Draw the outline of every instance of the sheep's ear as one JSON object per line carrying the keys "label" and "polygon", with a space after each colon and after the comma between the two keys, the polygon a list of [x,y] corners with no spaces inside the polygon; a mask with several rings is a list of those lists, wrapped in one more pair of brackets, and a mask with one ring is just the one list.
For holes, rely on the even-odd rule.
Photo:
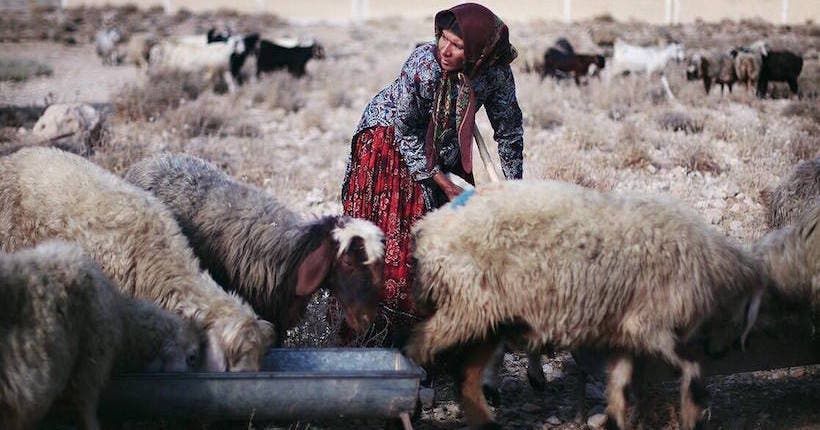
{"label": "sheep's ear", "polygon": [[330,245],[324,240],[321,245],[305,257],[299,266],[297,274],[296,296],[307,296],[315,292],[325,278],[332,264],[332,257],[330,252]]}

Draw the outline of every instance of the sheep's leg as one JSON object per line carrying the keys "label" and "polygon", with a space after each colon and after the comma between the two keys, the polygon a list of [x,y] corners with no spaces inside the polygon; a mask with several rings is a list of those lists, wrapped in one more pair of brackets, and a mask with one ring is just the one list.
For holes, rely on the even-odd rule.
{"label": "sheep's leg", "polygon": [[788,84],[791,92],[796,95],[798,94],[798,84],[796,78],[792,78],[788,80]]}
{"label": "sheep's leg", "polygon": [[612,359],[608,376],[607,391],[607,406],[606,410],[607,418],[607,428],[621,430],[627,428],[627,389],[632,379],[633,367],[633,357],[626,355],[618,355]]}
{"label": "sheep's leg", "polygon": [[682,357],[677,351],[678,344],[671,337],[665,337],[657,344],[662,346],[658,352],[669,364],[679,369],[681,373],[680,391],[681,425],[682,430],[689,430],[703,428],[702,418],[708,398],[708,394],[702,382],[700,374],[700,365],[696,362]]}
{"label": "sheep's leg", "polygon": [[488,365],[484,371],[482,382],[482,391],[489,402],[494,406],[498,406],[500,403],[500,390],[499,375],[504,362],[504,357],[507,350],[507,346],[505,343],[501,343],[496,349],[493,354]]}
{"label": "sheep's leg", "polygon": [[543,371],[541,359],[541,351],[530,351],[527,356],[528,360],[527,375],[528,381],[530,385],[535,391],[542,392],[546,389],[546,379]]}
{"label": "sheep's leg", "polygon": [[474,428],[489,429],[502,428],[494,422],[488,405],[484,397],[482,389],[482,377],[485,367],[492,358],[498,345],[498,339],[491,337],[468,345],[463,348],[460,354],[456,354],[453,358],[457,368],[454,378],[458,383],[462,406],[465,417],[469,425]]}

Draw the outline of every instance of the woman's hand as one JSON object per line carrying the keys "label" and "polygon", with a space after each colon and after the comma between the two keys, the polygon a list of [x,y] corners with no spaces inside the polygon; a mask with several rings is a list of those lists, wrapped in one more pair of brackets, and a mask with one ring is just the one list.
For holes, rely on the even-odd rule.
{"label": "woman's hand", "polygon": [[441,172],[437,172],[432,177],[434,181],[441,189],[445,194],[450,202],[463,191],[463,189],[451,181],[446,174]]}

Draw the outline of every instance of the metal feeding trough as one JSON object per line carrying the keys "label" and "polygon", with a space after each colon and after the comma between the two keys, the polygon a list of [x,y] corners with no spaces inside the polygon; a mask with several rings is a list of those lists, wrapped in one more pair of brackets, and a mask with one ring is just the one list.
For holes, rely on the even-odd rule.
{"label": "metal feeding trough", "polygon": [[265,357],[260,372],[226,373],[177,373],[131,374],[114,376],[103,393],[99,409],[102,414],[123,418],[150,417],[193,417],[218,420],[285,420],[366,417],[401,418],[409,427],[409,414],[415,407],[422,370],[394,349],[337,348],[315,349],[271,349]]}

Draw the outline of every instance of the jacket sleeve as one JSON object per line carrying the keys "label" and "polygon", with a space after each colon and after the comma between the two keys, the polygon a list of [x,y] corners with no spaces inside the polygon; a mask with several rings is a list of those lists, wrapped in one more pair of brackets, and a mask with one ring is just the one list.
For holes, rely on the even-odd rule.
{"label": "jacket sleeve", "polygon": [[436,161],[435,148],[427,148],[425,142],[427,127],[430,120],[434,93],[438,82],[437,64],[430,48],[417,48],[404,65],[401,72],[398,98],[396,102],[395,139],[398,149],[414,180],[421,181],[431,177],[440,170]]}
{"label": "jacket sleeve", "polygon": [[491,89],[485,102],[485,109],[494,131],[494,139],[498,144],[498,153],[504,175],[508,179],[521,179],[523,175],[523,136],[522,113],[516,98],[514,78],[510,66],[505,66],[496,70],[489,85]]}

